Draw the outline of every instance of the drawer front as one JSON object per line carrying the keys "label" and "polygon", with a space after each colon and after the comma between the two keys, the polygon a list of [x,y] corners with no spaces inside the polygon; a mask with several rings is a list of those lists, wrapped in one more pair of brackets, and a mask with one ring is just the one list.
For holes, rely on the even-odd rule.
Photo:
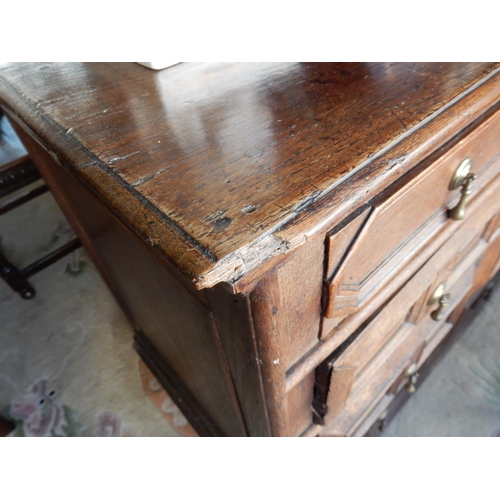
{"label": "drawer front", "polygon": [[[317,384],[328,382],[324,406],[318,410],[323,411],[324,435],[352,435],[381,403],[382,398],[390,399],[391,389],[404,383],[405,373],[409,366],[423,362],[449,329],[445,322],[450,313],[461,304],[464,298],[474,285],[476,273],[481,269],[482,258],[496,243],[496,238],[491,236],[491,226],[495,223],[500,207],[500,198],[497,194],[500,184],[500,177],[488,189],[484,203],[471,205],[470,217],[387,304],[361,331],[354,334],[327,359],[317,370]],[[432,300],[438,287],[442,291]],[[430,316],[441,308],[442,314]],[[450,294],[446,301],[441,294]]]}
{"label": "drawer front", "polygon": [[[412,354],[406,353],[406,361],[392,383],[386,382],[383,386],[382,392],[374,396],[364,409],[360,407],[359,412],[360,416],[350,428],[337,429],[334,435],[342,435],[363,436],[382,415],[397,393],[408,388],[411,382],[415,382],[418,389],[418,371],[420,367],[446,336],[472,296],[487,283],[500,268],[500,230],[498,223],[500,216],[500,212],[489,221],[480,238],[474,237],[470,240],[476,242],[471,246],[466,244],[450,261],[447,266],[448,270],[451,274],[445,283],[445,292],[450,295],[449,304],[442,319],[435,322],[431,317],[431,312],[436,309],[436,305],[429,303],[429,299],[435,289],[433,284],[415,306],[410,313],[417,325],[412,334],[419,344]],[[416,373],[417,378],[410,381],[411,376]]]}
{"label": "drawer front", "polygon": [[[351,222],[338,227],[327,237],[327,264],[326,277],[328,284],[328,295],[325,311],[327,317],[343,316],[355,312],[409,263],[414,255],[420,251],[426,252],[427,243],[447,225],[457,229],[463,221],[458,222],[450,218],[449,209],[456,206],[462,196],[461,186],[454,190],[450,190],[450,181],[465,158],[473,159],[472,172],[478,175],[472,186],[472,192],[467,197],[466,207],[476,198],[481,196],[482,189],[500,170],[500,150],[497,139],[500,135],[500,114],[497,113],[427,168],[417,174],[408,174],[408,179],[403,186],[396,185],[373,201],[372,206],[354,217]],[[466,218],[470,216],[466,208]]]}
{"label": "drawer front", "polygon": [[403,369],[389,389],[381,398],[376,398],[378,402],[369,413],[357,422],[349,431],[349,435],[356,436],[364,436],[378,420],[382,427],[387,412],[386,410],[398,393],[404,390],[412,392],[418,389],[419,381],[418,375],[421,365],[425,363],[429,356],[438,346],[451,330],[457,318],[462,312],[471,291],[471,283],[476,270],[475,262],[456,282],[449,281],[446,285],[451,297],[450,311],[446,320],[435,322],[427,318],[419,327],[425,337],[424,341],[408,360]]}

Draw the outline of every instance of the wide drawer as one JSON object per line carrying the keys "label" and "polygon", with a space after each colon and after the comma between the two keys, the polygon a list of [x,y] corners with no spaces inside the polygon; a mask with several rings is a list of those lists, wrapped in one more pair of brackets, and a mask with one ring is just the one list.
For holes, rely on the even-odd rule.
{"label": "wide drawer", "polygon": [[326,268],[327,294],[325,315],[331,318],[354,313],[396,275],[401,273],[418,252],[434,251],[428,243],[446,227],[459,228],[463,221],[454,221],[450,216],[450,209],[457,206],[464,190],[462,185],[450,190],[451,180],[459,167],[467,158],[472,160],[472,172],[478,175],[472,183],[471,193],[467,195],[465,220],[469,217],[467,207],[474,198],[480,197],[484,187],[500,170],[500,146],[497,139],[500,135],[500,114],[498,113],[485,122],[430,165],[418,167],[375,199],[349,221],[334,228],[327,238],[327,264]]}
{"label": "wide drawer", "polygon": [[[496,226],[500,201],[497,193],[500,188],[500,178],[485,191],[484,203],[471,205],[471,216],[384,307],[381,311],[354,334],[316,369],[317,395],[323,385],[325,397],[324,405],[316,408],[316,413],[323,417],[324,435],[352,435],[360,425],[387,394],[390,388],[421,353],[425,349],[425,356],[429,354],[430,338],[474,285],[476,273],[480,267],[481,258],[496,241],[490,241],[492,236],[492,225]],[[441,316],[433,319],[430,314],[440,308],[443,312]],[[433,303],[431,299],[437,288],[442,290]],[[447,300],[439,300],[444,293],[451,294],[446,308]]]}

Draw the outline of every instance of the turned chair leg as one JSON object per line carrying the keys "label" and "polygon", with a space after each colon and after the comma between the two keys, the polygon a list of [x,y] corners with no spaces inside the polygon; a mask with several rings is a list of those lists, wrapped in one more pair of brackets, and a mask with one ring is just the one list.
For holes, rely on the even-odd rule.
{"label": "turned chair leg", "polygon": [[23,299],[30,299],[34,297],[36,293],[34,289],[28,281],[27,278],[39,272],[70,253],[81,247],[81,242],[76,238],[21,270],[17,268],[6,259],[0,251],[0,276],[12,290],[20,294]]}

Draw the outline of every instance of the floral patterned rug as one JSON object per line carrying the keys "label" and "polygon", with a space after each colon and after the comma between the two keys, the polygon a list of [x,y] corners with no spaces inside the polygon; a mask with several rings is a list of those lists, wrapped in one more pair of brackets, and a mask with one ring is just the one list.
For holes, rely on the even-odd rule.
{"label": "floral patterned rug", "polygon": [[[133,349],[133,331],[85,252],[81,249],[31,278],[37,293],[33,300],[23,300],[0,280],[0,415],[17,425],[9,436],[196,436],[194,430]],[[4,255],[21,268],[73,238],[73,233],[51,195],[48,193],[0,217],[0,244]]]}

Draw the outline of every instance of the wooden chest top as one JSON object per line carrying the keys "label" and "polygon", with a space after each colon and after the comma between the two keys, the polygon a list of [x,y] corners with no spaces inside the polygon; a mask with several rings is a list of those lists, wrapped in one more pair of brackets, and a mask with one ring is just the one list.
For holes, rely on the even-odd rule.
{"label": "wooden chest top", "polygon": [[145,242],[167,258],[200,289],[223,281],[237,290],[244,290],[246,275],[254,279],[307,240],[307,236],[328,227],[372,196],[495,106],[500,94],[500,63],[439,64],[435,63],[321,63],[181,64],[157,73],[133,63],[75,63],[67,64],[17,63],[0,66],[0,101],[25,123],[60,162],[69,168]]}

